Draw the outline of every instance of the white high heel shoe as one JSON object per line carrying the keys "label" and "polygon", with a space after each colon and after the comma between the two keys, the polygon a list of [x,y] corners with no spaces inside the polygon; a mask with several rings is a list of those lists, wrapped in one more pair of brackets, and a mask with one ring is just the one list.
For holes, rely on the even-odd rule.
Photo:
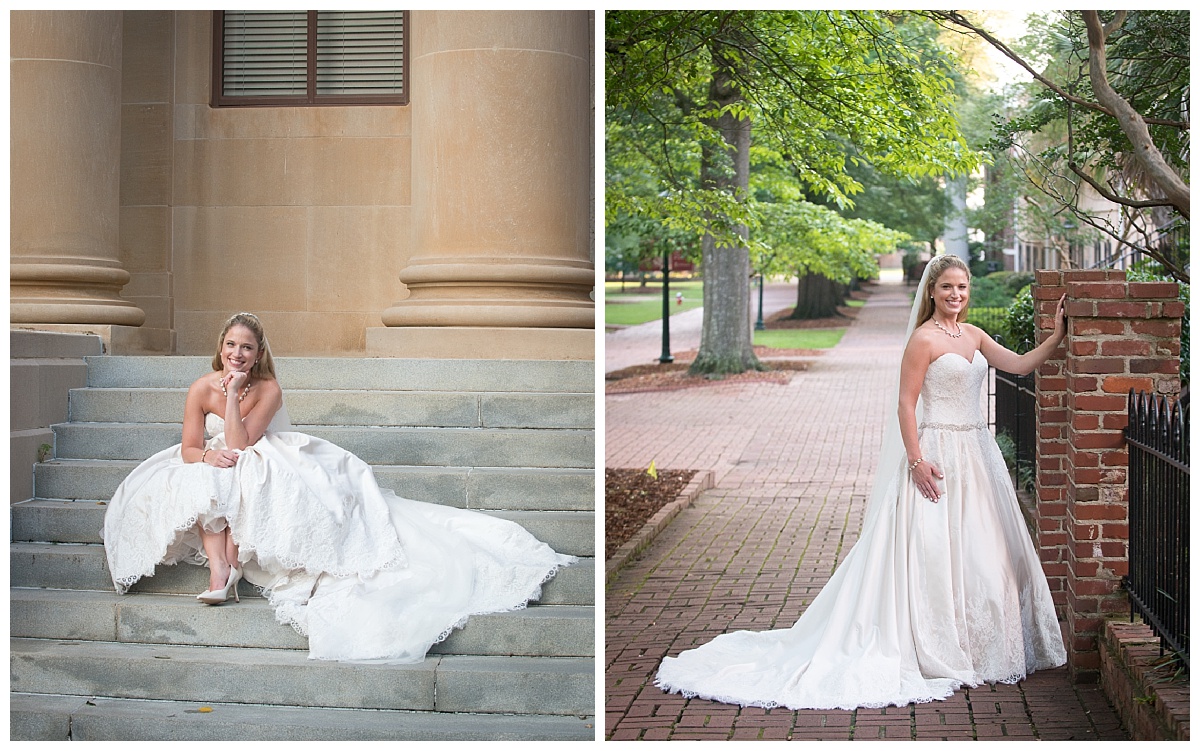
{"label": "white high heel shoe", "polygon": [[242,577],[240,569],[231,567],[229,577],[224,588],[206,591],[198,595],[197,598],[200,602],[210,605],[218,605],[226,602],[231,593],[235,601],[240,603],[240,599],[236,587],[237,583]]}

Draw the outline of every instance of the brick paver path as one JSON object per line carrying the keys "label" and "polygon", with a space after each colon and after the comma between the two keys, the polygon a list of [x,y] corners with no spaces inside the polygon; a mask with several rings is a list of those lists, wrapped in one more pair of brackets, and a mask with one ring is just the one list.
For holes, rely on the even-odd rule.
{"label": "brick paver path", "polygon": [[789,384],[731,384],[674,392],[606,396],[606,467],[645,467],[653,460],[662,468],[714,470],[717,484],[677,517],[639,558],[622,570],[606,591],[606,737],[610,739],[1034,739],[1126,739],[1099,687],[1072,685],[1065,668],[1037,673],[1020,683],[960,691],[947,701],[898,708],[831,711],[743,708],[661,692],[652,682],[660,660],[730,630],[784,628],[795,621],[857,539],[873,474],[887,392],[894,389],[909,305],[908,290],[899,285],[880,285],[839,345]]}

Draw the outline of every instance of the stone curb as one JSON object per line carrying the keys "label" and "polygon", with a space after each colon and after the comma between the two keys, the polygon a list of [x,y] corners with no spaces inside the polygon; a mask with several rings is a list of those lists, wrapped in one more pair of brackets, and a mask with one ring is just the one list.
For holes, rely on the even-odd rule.
{"label": "stone curb", "polygon": [[605,563],[605,572],[606,582],[610,581],[627,563],[648,546],[663,529],[684,509],[690,506],[702,492],[715,486],[714,472],[710,470],[699,470],[674,500],[668,503],[652,516],[632,538],[619,547],[614,556]]}

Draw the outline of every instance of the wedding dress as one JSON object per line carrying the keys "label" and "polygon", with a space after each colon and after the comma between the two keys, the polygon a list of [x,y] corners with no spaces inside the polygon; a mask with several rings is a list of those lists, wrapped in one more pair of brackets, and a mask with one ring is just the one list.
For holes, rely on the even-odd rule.
{"label": "wedding dress", "polygon": [[[220,469],[201,463],[183,463],[180,444],[159,452],[134,469],[117,490],[106,511],[103,535],[111,576],[121,594],[160,564],[207,563],[197,524],[216,533],[230,526],[245,578],[263,588],[281,623],[288,623],[309,639],[310,658],[334,660],[383,659],[392,662],[420,662],[431,646],[475,614],[519,609],[540,596],[540,586],[575,558],[557,553],[515,523],[480,513],[404,499],[378,486],[369,465],[332,443],[293,431],[282,406],[260,441],[242,451],[234,468]],[[205,415],[205,448],[225,448],[223,419],[211,413]]]}
{"label": "wedding dress", "polygon": [[930,363],[920,395],[918,431],[922,456],[944,472],[943,493],[937,504],[925,499],[910,480],[903,451],[892,450],[875,483],[879,502],[869,508],[860,539],[791,629],[723,634],[704,646],[662,660],[656,685],[668,691],[746,706],[829,709],[888,706],[945,699],[961,686],[1016,682],[1032,671],[1065,664],[1065,651],[1051,596],[1001,455],[980,408],[981,389],[989,367],[980,351],[970,360],[951,352]]}

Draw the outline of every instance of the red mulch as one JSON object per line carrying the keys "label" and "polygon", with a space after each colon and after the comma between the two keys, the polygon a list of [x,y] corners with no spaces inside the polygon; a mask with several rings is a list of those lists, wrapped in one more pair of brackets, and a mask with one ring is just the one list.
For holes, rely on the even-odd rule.
{"label": "red mulch", "polygon": [[633,537],[656,512],[675,499],[695,474],[697,470],[657,470],[657,480],[642,469],[605,469],[605,559],[611,558],[618,548]]}

